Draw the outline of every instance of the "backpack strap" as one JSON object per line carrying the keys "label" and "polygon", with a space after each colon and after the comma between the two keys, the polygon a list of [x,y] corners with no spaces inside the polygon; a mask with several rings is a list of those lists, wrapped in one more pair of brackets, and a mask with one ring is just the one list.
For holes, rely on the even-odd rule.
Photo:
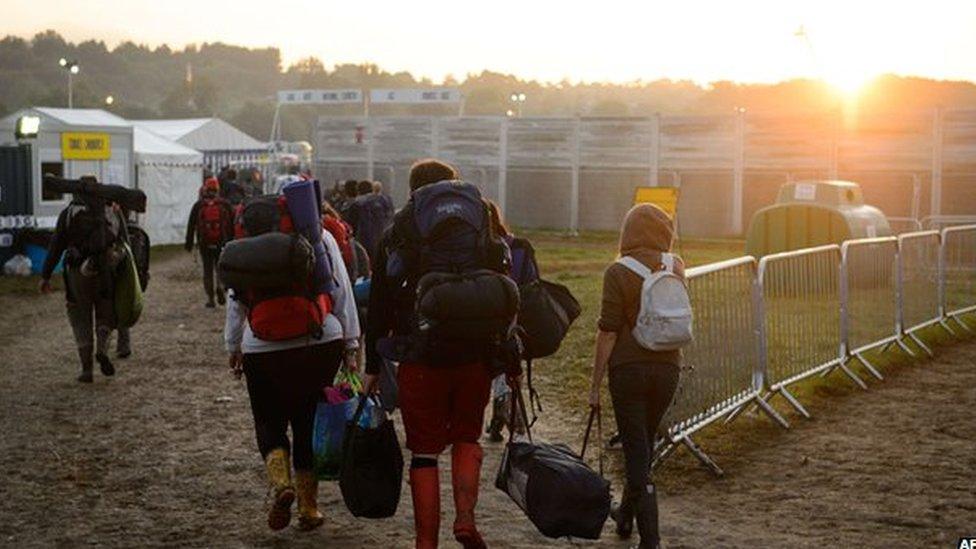
{"label": "backpack strap", "polygon": [[634,258],[629,256],[624,256],[617,259],[617,262],[623,265],[638,275],[643,279],[647,280],[653,276],[653,272],[643,264]]}
{"label": "backpack strap", "polygon": [[662,263],[664,266],[666,271],[673,273],[675,272],[674,269],[675,266],[673,254],[669,253],[662,253]]}

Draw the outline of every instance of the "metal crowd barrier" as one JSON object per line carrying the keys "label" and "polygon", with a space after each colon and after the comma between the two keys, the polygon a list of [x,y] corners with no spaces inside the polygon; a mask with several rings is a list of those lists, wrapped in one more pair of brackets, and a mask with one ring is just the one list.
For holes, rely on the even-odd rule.
{"label": "metal crowd barrier", "polygon": [[692,435],[702,428],[753,402],[785,428],[789,425],[773,408],[760,398],[763,387],[762,370],[759,366],[760,352],[757,336],[760,318],[758,314],[760,296],[756,282],[757,262],[752,256],[748,256],[690,269],[686,272],[694,313],[695,342],[684,350],[684,367],[680,384],[673,402],[662,423],[666,427],[665,441],[657,456],[657,461],[664,459],[680,444],[686,446],[702,463],[716,474],[721,476],[722,470],[692,441]]}
{"label": "metal crowd barrier", "polygon": [[965,313],[976,312],[976,225],[968,225],[947,228],[942,231],[942,243],[940,263],[942,272],[940,277],[943,309],[942,314],[944,321],[953,320],[966,331],[972,332],[974,330],[961,318]]}
{"label": "metal crowd barrier", "polygon": [[844,361],[857,360],[872,375],[879,379],[884,379],[876,367],[869,362],[864,353],[874,348],[898,344],[909,353],[915,356],[901,341],[898,331],[898,240],[894,237],[883,237],[845,241],[841,247],[840,299],[841,305],[841,356]]}
{"label": "metal crowd barrier", "polygon": [[954,335],[950,321],[969,332],[976,331],[962,316],[976,313],[976,225],[902,234],[897,237],[870,238],[765,256],[757,263],[751,256],[689,269],[688,280],[694,311],[695,342],[685,350],[685,369],[674,400],[664,419],[664,437],[656,449],[655,466],[683,444],[707,467],[720,476],[721,470],[690,437],[724,416],[726,424],[754,405],[787,429],[790,425],[768,403],[778,393],[805,418],[811,416],[787,387],[818,374],[826,375],[838,368],[864,389],[868,386],[847,365],[858,361],[874,378],[884,378],[864,354],[871,349],[899,346],[907,355],[916,356],[905,340],[910,339],[929,355],[933,352],[916,334],[924,328],[940,325]]}
{"label": "metal crowd barrier", "polygon": [[805,418],[811,416],[789,390],[788,386],[835,367],[840,368],[860,386],[865,387],[864,382],[846,366],[841,358],[841,316],[839,271],[840,247],[835,244],[775,254],[763,257],[759,264],[759,282],[762,292],[762,331],[761,335],[766,384],[769,392],[767,399],[779,394]]}
{"label": "metal crowd barrier", "polygon": [[898,332],[900,336],[910,338],[924,351],[932,357],[933,351],[916,335],[917,331],[942,321],[940,299],[940,271],[941,239],[939,231],[924,231],[899,235],[898,239],[899,257],[898,281],[899,293],[899,313]]}

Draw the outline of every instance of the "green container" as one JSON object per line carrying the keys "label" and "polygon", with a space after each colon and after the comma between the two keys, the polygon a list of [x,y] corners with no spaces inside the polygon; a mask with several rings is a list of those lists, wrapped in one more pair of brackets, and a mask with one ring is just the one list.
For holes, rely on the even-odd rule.
{"label": "green container", "polygon": [[760,210],[753,216],[747,235],[746,253],[758,258],[768,254],[834,243],[838,244],[850,239],[889,236],[891,232],[886,216],[877,208],[864,204],[862,191],[856,183],[844,181],[802,181],[783,185],[780,189],[777,203]]}

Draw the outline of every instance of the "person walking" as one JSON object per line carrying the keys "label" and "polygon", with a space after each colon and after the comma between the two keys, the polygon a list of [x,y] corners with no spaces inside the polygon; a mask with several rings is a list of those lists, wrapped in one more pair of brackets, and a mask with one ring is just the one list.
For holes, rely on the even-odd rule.
{"label": "person walking", "polygon": [[[114,376],[115,368],[107,354],[110,334],[115,325],[113,293],[114,287],[114,271],[123,255],[116,245],[127,238],[125,219],[106,201],[96,196],[78,194],[74,196],[71,202],[59,215],[41,274],[40,292],[51,293],[50,279],[59,260],[64,255],[64,278],[67,315],[74,335],[82,370],[77,380],[83,383],[93,383],[93,364],[96,359],[104,376]],[[94,176],[81,177],[82,182],[96,183]]]}
{"label": "person walking", "polygon": [[[441,511],[438,466],[438,456],[451,446],[451,473],[455,508],[454,537],[465,548],[487,547],[476,526],[475,516],[483,452],[479,442],[493,375],[487,357],[476,342],[462,349],[428,342],[422,351],[402,349],[400,344],[417,341],[417,282],[429,272],[431,261],[457,263],[465,262],[501,275],[508,271],[504,260],[493,261],[491,252],[474,243],[485,241],[480,234],[471,234],[469,226],[453,225],[450,230],[432,220],[428,208],[443,216],[457,215],[485,220],[482,230],[487,230],[487,206],[473,187],[455,181],[460,175],[455,168],[435,159],[417,161],[411,168],[409,179],[411,198],[397,214],[381,241],[374,259],[366,337],[366,391],[376,391],[384,358],[398,361],[399,402],[406,435],[406,445],[412,454],[409,473],[414,512],[416,547],[426,549],[437,547]],[[428,186],[439,192],[469,193],[467,202],[439,203],[436,195],[429,192]],[[419,223],[429,226],[430,236],[420,242]],[[474,301],[465,305],[471,310],[481,306]],[[503,243],[498,239],[497,255],[502,255]],[[439,361],[451,360],[449,365],[439,365]],[[418,202],[417,197],[423,191],[424,201]]]}
{"label": "person walking", "polygon": [[220,184],[216,178],[209,178],[204,182],[200,197],[191,209],[186,229],[185,250],[192,253],[195,241],[198,246],[203,269],[203,287],[207,297],[206,308],[215,308],[214,297],[221,306],[225,303],[225,295],[223,287],[217,278],[216,265],[223,247],[233,236],[233,211],[230,203],[220,197]]}
{"label": "person walking", "polygon": [[[245,376],[259,452],[264,461],[270,488],[271,504],[267,520],[271,530],[281,530],[290,524],[292,503],[298,499],[298,529],[311,530],[323,525],[324,519],[317,506],[318,481],[313,471],[312,435],[316,406],[325,387],[331,385],[342,362],[351,371],[355,371],[360,332],[353,292],[338,244],[329,231],[323,230],[322,236],[336,288],[326,296],[316,296],[318,311],[328,311],[313,333],[297,334],[293,337],[263,339],[256,334],[258,319],[295,317],[294,302],[276,292],[262,304],[232,290],[226,313],[224,334],[230,369],[237,376]],[[248,237],[275,230],[271,225],[252,225],[245,209],[244,224]],[[279,311],[272,311],[277,297],[285,300]],[[283,326],[274,326],[272,331],[282,332]],[[290,425],[293,440],[287,437]],[[330,306],[321,307],[323,298]],[[302,327],[303,331],[310,329],[306,322]]]}
{"label": "person walking", "polygon": [[[609,367],[609,388],[625,459],[626,482],[622,501],[612,512],[618,535],[623,538],[630,538],[636,518],[641,548],[657,548],[660,542],[656,488],[649,476],[656,436],[662,419],[672,400],[678,383],[681,351],[651,351],[640,345],[632,333],[641,305],[643,278],[621,262],[614,262],[605,271],[600,315],[595,347],[594,366],[589,401],[591,407],[599,409],[601,402],[601,386],[604,375]],[[671,267],[678,276],[685,276],[681,258],[670,254],[674,235],[673,221],[662,209],[650,204],[640,204],[632,208],[625,217],[621,231],[619,245],[620,257],[632,258],[652,272]]]}
{"label": "person walking", "polygon": [[[517,238],[514,234],[505,224],[502,218],[500,209],[496,203],[488,200],[491,223],[495,233],[501,237],[509,247],[511,255],[510,269],[508,275],[519,287],[539,279],[539,269],[536,263],[533,248],[527,239]],[[505,374],[499,374],[492,382],[492,414],[487,430],[491,442],[500,442],[504,440],[503,431],[507,424],[510,413],[510,400],[512,393]],[[516,416],[516,424],[511,426],[516,432],[525,433],[525,425],[520,425],[521,420]]]}

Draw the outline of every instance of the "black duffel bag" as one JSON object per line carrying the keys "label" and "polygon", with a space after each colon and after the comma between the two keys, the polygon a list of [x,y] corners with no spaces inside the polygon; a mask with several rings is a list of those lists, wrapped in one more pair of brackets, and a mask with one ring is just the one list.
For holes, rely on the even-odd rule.
{"label": "black duffel bag", "polygon": [[368,397],[363,396],[352,419],[346,426],[343,442],[339,487],[345,504],[353,516],[365,518],[388,518],[395,514],[400,500],[404,463],[393,421],[384,415],[381,424],[373,429],[359,425]]}
{"label": "black duffel bag", "polygon": [[284,287],[307,282],[313,268],[314,252],[310,243],[302,236],[274,231],[255,236],[234,240],[225,245],[218,261],[218,271],[220,279],[226,287],[236,289],[262,289]]}
{"label": "black duffel bag", "polygon": [[[542,534],[550,538],[571,537],[587,539],[599,539],[604,525],[609,515],[611,502],[610,483],[590,468],[582,458],[565,445],[533,442],[528,428],[528,441],[514,441],[511,432],[494,485],[510,496]],[[515,388],[509,425],[513,425],[517,407],[524,425],[528,425],[520,388]]]}
{"label": "black duffel bag", "polygon": [[571,325],[581,313],[580,304],[565,286],[539,279],[519,287],[521,303],[518,322],[524,332],[525,358],[532,359],[550,356],[558,350]]}

